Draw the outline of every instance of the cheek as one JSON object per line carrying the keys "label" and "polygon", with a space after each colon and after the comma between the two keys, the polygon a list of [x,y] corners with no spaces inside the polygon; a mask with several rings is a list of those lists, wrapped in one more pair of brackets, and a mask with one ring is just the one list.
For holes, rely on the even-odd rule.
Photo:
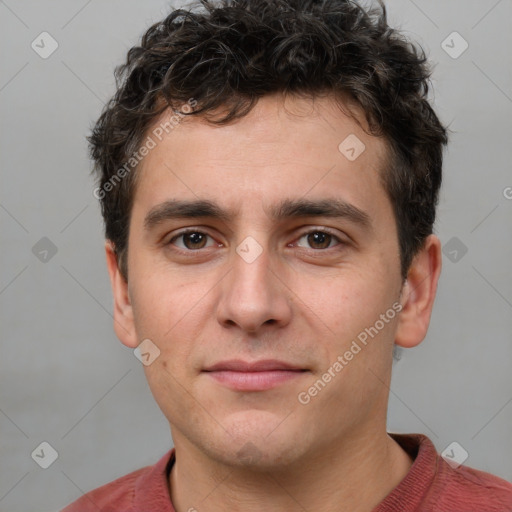
{"label": "cheek", "polygon": [[[341,355],[343,367],[331,388],[331,392],[325,394],[325,399],[339,400],[339,393],[350,389],[354,403],[363,403],[365,394],[371,390],[373,386],[382,386],[370,370],[376,375],[384,375],[389,362],[396,324],[396,312],[392,308],[395,298],[390,282],[378,278],[377,273],[372,274],[370,270],[360,273],[353,269],[345,275],[329,279],[329,285],[317,288],[305,287],[300,290],[308,307],[301,308],[308,319],[310,332],[316,333],[316,350],[321,363],[320,368],[322,373],[332,367]],[[388,312],[385,323],[379,319]],[[318,378],[316,374],[313,382]]]}
{"label": "cheek", "polygon": [[140,328],[154,330],[161,334],[165,328],[169,329],[187,314],[191,307],[189,304],[193,298],[192,291],[194,287],[186,284],[182,278],[163,272],[152,265],[145,267],[151,271],[133,275],[133,285],[132,304],[136,321]]}
{"label": "cheek", "polygon": [[160,353],[158,369],[164,372],[170,372],[174,375],[180,375],[184,378],[186,373],[194,372],[194,355],[202,343],[207,343],[204,332],[208,332],[208,323],[212,322],[213,303],[205,282],[190,280],[176,274],[170,275],[156,272],[134,282],[135,293],[132,302],[135,326],[139,339],[149,338],[158,346]]}
{"label": "cheek", "polygon": [[316,279],[306,279],[302,276],[291,287],[297,295],[299,304],[304,313],[313,322],[317,323],[322,330],[340,335],[340,342],[357,334],[359,330],[373,323],[391,304],[387,304],[389,294],[386,290],[385,284],[369,271],[361,271],[354,268],[349,269],[341,269],[335,273]]}
{"label": "cheek", "polygon": [[[201,410],[198,410],[196,401],[190,399],[194,392],[188,381],[179,372],[184,365],[173,365],[168,354],[163,353],[160,357],[153,362],[150,366],[144,367],[145,374],[153,397],[164,414],[171,423],[178,424],[183,421],[183,418],[187,418],[187,423],[196,421],[200,423],[205,420],[201,416]],[[174,361],[177,356],[173,356]]]}

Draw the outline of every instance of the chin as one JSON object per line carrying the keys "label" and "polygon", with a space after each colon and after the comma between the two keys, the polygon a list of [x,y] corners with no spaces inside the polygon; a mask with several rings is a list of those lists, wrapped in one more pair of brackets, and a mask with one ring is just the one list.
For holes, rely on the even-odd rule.
{"label": "chin", "polygon": [[[238,450],[234,450],[232,445],[214,453],[208,453],[209,456],[226,466],[239,469],[245,469],[249,471],[266,473],[278,471],[283,471],[291,465],[298,462],[302,454],[297,453],[297,447],[286,445],[271,445],[268,443],[253,442],[253,440],[247,440]],[[210,452],[212,447],[209,447]]]}
{"label": "chin", "polygon": [[233,414],[220,421],[225,430],[218,431],[221,437],[214,443],[209,443],[204,449],[208,456],[226,465],[260,471],[276,470],[280,467],[284,468],[304,456],[307,450],[304,444],[300,442],[299,429],[292,429],[291,416],[283,422],[285,416],[259,410],[254,410]]}

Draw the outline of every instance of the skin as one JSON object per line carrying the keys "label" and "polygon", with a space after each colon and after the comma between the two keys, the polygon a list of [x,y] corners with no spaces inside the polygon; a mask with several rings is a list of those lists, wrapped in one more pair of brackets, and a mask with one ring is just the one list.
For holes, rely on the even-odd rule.
{"label": "skin", "polygon": [[[131,217],[128,250],[128,282],[122,278],[110,241],[106,243],[107,262],[115,300],[114,314],[116,334],[131,349],[149,337],[161,353],[145,370],[152,393],[169,422],[176,450],[176,461],[170,476],[170,492],[176,511],[284,511],[295,510],[370,512],[404,477],[413,461],[386,432],[386,415],[391,373],[393,342],[404,347],[416,346],[426,335],[441,267],[440,242],[434,235],[429,236],[410,267],[406,282],[402,281],[395,217],[380,177],[388,154],[385,140],[367,135],[354,119],[344,114],[331,97],[312,99],[276,96],[263,97],[248,115],[229,125],[213,126],[198,117],[187,118],[152,149],[142,162]],[[211,364],[230,359],[257,360],[279,358],[307,370],[274,388],[262,391],[240,391],[227,388],[202,370]],[[342,200],[365,213],[369,221],[366,227],[350,218],[315,216],[274,219],[270,209],[285,199]],[[374,324],[396,302],[404,308],[305,406],[297,400],[298,394],[309,389],[349,349],[358,334]],[[207,199],[232,213],[231,219],[194,218],[166,218],[146,230],[144,219],[158,205],[173,199]],[[365,143],[365,152],[350,162],[337,148],[350,133]],[[249,236],[256,240],[263,252],[249,264],[235,250]],[[175,238],[184,227],[209,235],[197,249],[186,236]],[[305,234],[327,230],[333,235],[323,245]],[[251,457],[240,455],[249,449]]]}

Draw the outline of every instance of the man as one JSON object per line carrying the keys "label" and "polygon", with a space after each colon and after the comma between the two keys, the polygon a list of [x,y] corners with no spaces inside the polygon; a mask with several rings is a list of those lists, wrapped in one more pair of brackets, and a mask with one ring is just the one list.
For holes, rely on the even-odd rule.
{"label": "man", "polygon": [[206,3],[190,11],[177,10],[148,30],[140,46],[130,49],[126,64],[117,70],[118,91],[105,109],[89,141],[100,180],[94,195],[100,199],[106,228],[106,256],[114,297],[115,330],[122,343],[139,352],[153,395],[168,420],[175,447],[154,466],[137,471],[82,497],[64,511],[254,511],[385,512],[389,511],[496,512],[512,511],[512,485],[494,476],[462,466],[454,469],[437,454],[431,441],[423,435],[396,435],[385,432],[393,346],[418,346],[427,332],[441,266],[440,242],[433,232],[446,132],[427,101],[429,71],[423,54],[387,25],[385,8],[365,10],[352,1],[226,0],[220,4]]}

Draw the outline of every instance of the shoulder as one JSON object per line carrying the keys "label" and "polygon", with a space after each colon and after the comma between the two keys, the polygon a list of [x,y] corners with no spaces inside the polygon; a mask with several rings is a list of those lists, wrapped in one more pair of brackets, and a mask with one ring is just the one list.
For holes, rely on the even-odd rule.
{"label": "shoulder", "polygon": [[394,512],[398,510],[413,512],[512,512],[512,484],[492,474],[462,465],[457,466],[451,462],[449,463],[437,452],[435,446],[427,436],[420,434],[391,434],[392,438],[406,451],[414,462],[405,478],[381,504],[375,512]]}
{"label": "shoulder", "polygon": [[512,484],[492,474],[465,466],[460,466],[454,470],[443,458],[439,457],[438,473],[435,485],[438,492],[434,492],[437,503],[434,509],[437,512],[446,512],[456,510],[462,512],[512,512]]}
{"label": "shoulder", "polygon": [[131,506],[134,500],[136,481],[148,471],[151,467],[145,467],[124,476],[102,486],[87,493],[64,509],[61,512],[109,512],[115,510],[112,508],[115,504],[116,510],[120,510],[120,507],[127,512],[131,510]]}
{"label": "shoulder", "polygon": [[130,473],[85,494],[80,498],[65,508],[60,512],[120,512],[135,512],[141,502],[146,503],[156,500],[164,500],[166,505],[170,505],[166,476],[166,469],[173,460],[175,450],[171,450],[158,461],[155,465],[142,468]]}

